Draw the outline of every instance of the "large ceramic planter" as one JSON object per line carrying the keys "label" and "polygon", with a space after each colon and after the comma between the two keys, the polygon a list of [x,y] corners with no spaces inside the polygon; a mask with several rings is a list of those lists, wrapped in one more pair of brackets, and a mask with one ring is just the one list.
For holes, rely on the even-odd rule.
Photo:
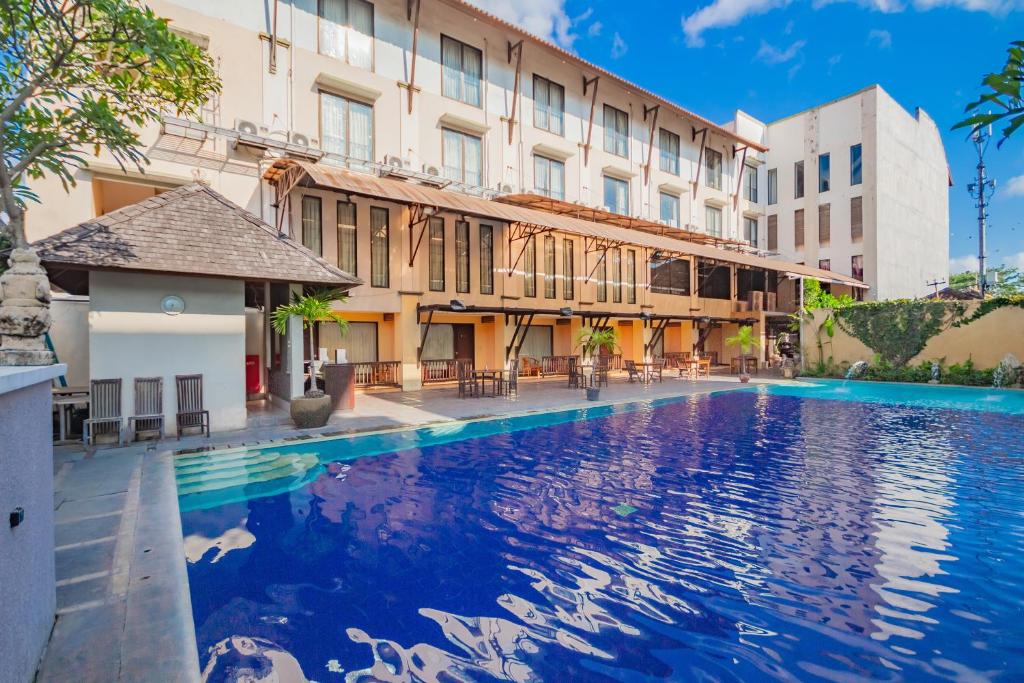
{"label": "large ceramic planter", "polygon": [[332,412],[331,399],[330,395],[311,398],[303,397],[292,398],[290,405],[290,414],[293,421],[300,430],[325,426]]}
{"label": "large ceramic planter", "polygon": [[586,390],[587,401],[595,401],[599,400],[600,393],[600,389],[596,387],[588,387]]}

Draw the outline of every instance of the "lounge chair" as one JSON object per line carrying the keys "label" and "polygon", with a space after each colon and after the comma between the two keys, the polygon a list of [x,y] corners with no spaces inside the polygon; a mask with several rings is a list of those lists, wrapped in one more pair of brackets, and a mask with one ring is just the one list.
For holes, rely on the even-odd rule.
{"label": "lounge chair", "polygon": [[203,408],[203,374],[193,374],[191,375],[177,375],[175,379],[177,392],[177,410],[176,417],[177,437],[180,441],[183,429],[200,428],[200,433],[205,432],[206,436],[210,437],[210,426],[209,411]]}
{"label": "lounge chair", "polygon": [[646,380],[636,365],[635,361],[631,360],[624,360],[624,368],[628,375],[629,382],[633,384],[636,380],[642,383]]}
{"label": "lounge chair", "polygon": [[[134,383],[134,414],[128,418],[128,425],[133,439],[137,439],[139,431],[158,431],[159,438],[162,439],[164,435],[163,392],[162,377],[149,377],[147,378],[135,378]],[[140,430],[140,421],[142,425]]]}
{"label": "lounge chair", "polygon": [[83,441],[88,446],[97,434],[107,434],[113,431],[107,427],[114,425],[117,431],[118,445],[123,445],[123,419],[121,405],[121,395],[122,379],[112,379],[90,380],[90,417],[83,422]]}

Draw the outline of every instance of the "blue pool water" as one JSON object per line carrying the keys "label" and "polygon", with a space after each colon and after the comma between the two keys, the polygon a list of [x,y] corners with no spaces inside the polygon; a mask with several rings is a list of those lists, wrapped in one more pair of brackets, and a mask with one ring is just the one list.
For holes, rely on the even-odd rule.
{"label": "blue pool water", "polygon": [[823,383],[797,387],[763,388],[589,412],[497,421],[395,435],[301,443],[282,448],[178,458],[178,477],[191,593],[201,664],[209,681],[259,680],[273,670],[284,680],[339,681],[411,680],[476,681],[832,680],[1021,680],[1024,667],[1024,399],[1020,394],[934,388],[918,398],[884,388]]}

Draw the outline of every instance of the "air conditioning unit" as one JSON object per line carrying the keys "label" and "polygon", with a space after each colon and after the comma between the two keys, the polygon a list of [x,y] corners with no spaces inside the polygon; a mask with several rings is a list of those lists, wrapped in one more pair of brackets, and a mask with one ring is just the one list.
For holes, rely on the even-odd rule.
{"label": "air conditioning unit", "polygon": [[289,133],[289,141],[293,144],[305,147],[316,147],[317,141],[304,134],[293,131]]}
{"label": "air conditioning unit", "polygon": [[254,122],[241,119],[236,119],[235,124],[235,130],[241,133],[254,136],[259,135],[259,126]]}
{"label": "air conditioning unit", "polygon": [[664,219],[657,219],[657,223],[658,223],[665,226],[670,226],[670,222]]}
{"label": "air conditioning unit", "polygon": [[439,169],[435,166],[424,164],[423,169],[423,173],[434,176],[440,176],[441,174]]}
{"label": "air conditioning unit", "polygon": [[410,168],[410,162],[396,155],[387,155],[384,161],[385,165],[398,169],[404,170]]}
{"label": "air conditioning unit", "polygon": [[507,183],[502,183],[499,187],[499,192],[503,194],[510,194],[516,192],[516,189],[514,185]]}
{"label": "air conditioning unit", "polygon": [[606,205],[603,205],[600,207],[602,211],[609,213],[614,213],[610,207]]}

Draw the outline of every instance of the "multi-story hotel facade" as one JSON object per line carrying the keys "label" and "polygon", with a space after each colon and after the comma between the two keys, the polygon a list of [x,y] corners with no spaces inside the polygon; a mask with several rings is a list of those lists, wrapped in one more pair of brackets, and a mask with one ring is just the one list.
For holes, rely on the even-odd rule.
{"label": "multi-story hotel facade", "polygon": [[[265,3],[152,0],[149,4],[181,34],[208,50],[223,80],[223,89],[193,122],[170,115],[142,134],[150,162],[144,173],[121,169],[104,153],[80,173],[70,194],[48,179],[34,185],[43,201],[28,212],[29,239],[36,240],[176,187],[200,181],[361,281],[341,306],[352,327],[343,339],[328,324],[320,327],[317,345],[333,357],[343,348],[349,361],[366,364],[365,379],[415,388],[425,381],[451,379],[456,359],[494,368],[517,356],[531,356],[557,370],[561,358],[576,353],[573,338],[584,325],[615,327],[624,359],[703,350],[724,362],[741,352],[723,341],[741,325],[752,324],[761,342],[755,352],[763,361],[771,352],[771,336],[794,308],[800,278],[816,278],[850,294],[863,287],[850,273],[824,271],[808,258],[780,259],[769,251],[770,234],[766,200],[770,128],[742,114],[722,127],[458,0],[304,0]],[[245,346],[262,358],[262,390],[289,399],[296,389],[274,390],[272,378],[281,353],[261,311],[284,296],[269,286],[262,294],[247,295],[253,340]]]}

